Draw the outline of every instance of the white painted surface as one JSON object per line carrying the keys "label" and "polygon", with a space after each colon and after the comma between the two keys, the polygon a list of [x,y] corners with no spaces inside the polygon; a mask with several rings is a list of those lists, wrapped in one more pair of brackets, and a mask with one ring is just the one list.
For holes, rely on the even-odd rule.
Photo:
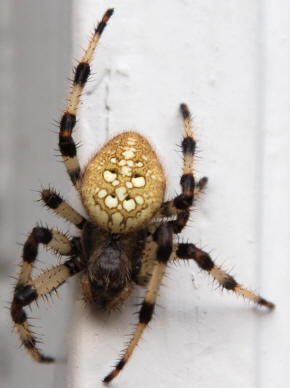
{"label": "white painted surface", "polygon": [[[78,137],[81,141],[80,158],[83,163],[111,136],[125,129],[137,129],[151,140],[162,160],[168,175],[168,198],[172,198],[179,190],[182,159],[177,146],[182,138],[182,122],[178,109],[180,102],[187,102],[193,114],[198,142],[196,176],[209,176],[209,184],[205,194],[197,203],[189,226],[183,234],[183,241],[191,241],[212,253],[212,257],[227,269],[244,285],[260,291],[262,295],[277,303],[278,309],[271,314],[255,308],[232,295],[220,292],[193,264],[170,267],[158,300],[157,312],[132,358],[114,382],[111,387],[170,387],[261,388],[290,386],[287,369],[290,359],[288,284],[289,262],[289,200],[290,188],[288,180],[290,135],[289,128],[289,28],[290,5],[287,1],[244,2],[203,0],[195,1],[130,1],[114,2],[85,0],[74,4],[74,58],[80,58],[80,47],[85,47],[93,27],[108,7],[115,6],[115,13],[103,35],[93,63],[93,77],[87,88],[80,114]],[[78,301],[72,321],[69,361],[68,387],[83,388],[103,386],[100,381],[116,362],[137,319],[135,302],[143,293],[137,289],[135,294],[120,312],[110,314],[93,314]]]}

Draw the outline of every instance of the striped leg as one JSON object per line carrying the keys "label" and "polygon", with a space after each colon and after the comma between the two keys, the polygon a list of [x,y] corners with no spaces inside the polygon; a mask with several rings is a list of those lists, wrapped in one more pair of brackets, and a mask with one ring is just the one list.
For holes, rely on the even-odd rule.
{"label": "striped leg", "polygon": [[182,142],[183,160],[183,174],[181,178],[180,182],[182,189],[182,194],[174,199],[174,205],[178,210],[182,210],[187,209],[192,205],[194,193],[195,185],[193,174],[193,166],[196,143],[194,139],[192,128],[192,122],[188,108],[186,104],[181,104],[180,108],[184,121],[184,138]]}
{"label": "striped leg", "polygon": [[[174,198],[173,200],[167,201],[163,203],[159,211],[155,216],[155,218],[159,218],[175,216],[177,215],[179,210],[178,210],[174,204]],[[195,186],[194,191],[194,198],[195,198],[202,192],[206,185],[208,181],[208,177],[202,177]]]}
{"label": "striped leg", "polygon": [[41,195],[41,199],[47,207],[53,210],[57,214],[68,221],[75,225],[77,228],[82,229],[86,221],[87,220],[83,217],[68,204],[66,203],[54,189],[49,188],[42,190]]}
{"label": "striped leg", "polygon": [[[134,280],[138,285],[145,287],[148,283],[152,275],[153,269],[156,262],[156,244],[153,238],[153,234],[151,234],[147,239],[145,247],[142,255],[141,266],[140,270],[139,271]],[[155,231],[157,229],[157,225],[162,225],[157,223],[154,225],[151,224],[151,227],[156,226],[156,227]]]}
{"label": "striped leg", "polygon": [[60,265],[40,275],[33,281],[31,277],[34,263],[37,256],[39,244],[43,244],[50,248],[54,251],[62,255],[74,255],[78,254],[78,238],[70,240],[64,235],[57,231],[41,227],[35,227],[28,238],[24,246],[23,253],[23,263],[19,274],[18,281],[15,288],[13,300],[11,306],[11,316],[23,345],[35,360],[41,362],[50,362],[54,360],[43,355],[37,350],[36,345],[37,341],[32,332],[27,321],[27,317],[23,307],[29,304],[40,296],[47,294],[62,284],[67,276],[71,271],[69,264]]}
{"label": "striped leg", "polygon": [[76,115],[81,95],[84,87],[90,74],[90,62],[91,62],[97,45],[101,35],[107,23],[113,12],[113,9],[108,9],[95,30],[88,47],[75,70],[73,84],[66,109],[60,121],[59,144],[59,148],[62,155],[65,166],[73,184],[78,187],[81,178],[81,174],[79,162],[77,156],[76,144],[75,143],[72,136],[72,132],[76,123]]}
{"label": "striped leg", "polygon": [[162,279],[164,275],[166,268],[172,249],[172,237],[173,233],[172,228],[169,224],[165,224],[158,228],[153,237],[155,244],[155,254],[156,260],[151,277],[147,286],[146,294],[139,313],[139,321],[131,340],[121,359],[115,367],[113,371],[104,378],[103,382],[107,383],[114,379],[125,365],[132,354],[140,339],[144,330],[150,321],[152,317]]}
{"label": "striped leg", "polygon": [[160,211],[156,216],[163,216],[169,217],[173,215],[177,216],[176,220],[171,222],[173,226],[175,234],[180,233],[185,226],[188,220],[190,212],[190,208],[193,202],[195,192],[203,188],[207,182],[207,178],[202,178],[196,188],[193,172],[194,155],[196,144],[192,129],[192,122],[189,110],[186,104],[181,104],[180,108],[184,121],[184,137],[182,142],[183,162],[183,173],[180,182],[182,193],[172,200],[164,203]]}
{"label": "striped leg", "polygon": [[206,271],[225,289],[230,290],[239,295],[258,304],[258,305],[265,306],[270,309],[274,309],[275,305],[240,285],[232,276],[228,274],[220,267],[215,264],[209,255],[209,254],[196,247],[195,245],[186,243],[175,244],[171,257],[173,259],[181,259],[185,260],[192,259],[196,262],[201,269]]}

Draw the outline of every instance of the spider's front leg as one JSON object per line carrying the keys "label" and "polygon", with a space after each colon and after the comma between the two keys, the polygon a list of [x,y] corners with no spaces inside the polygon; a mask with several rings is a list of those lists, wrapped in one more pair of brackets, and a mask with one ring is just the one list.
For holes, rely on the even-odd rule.
{"label": "spider's front leg", "polygon": [[113,9],[108,9],[105,13],[101,21],[95,30],[88,47],[75,70],[73,84],[65,112],[62,117],[60,122],[59,143],[59,147],[65,166],[73,184],[78,188],[81,180],[81,172],[79,162],[77,156],[77,148],[72,136],[73,130],[76,124],[76,115],[83,89],[87,81],[90,74],[90,62],[92,61],[95,50],[101,35],[109,19],[113,13]]}
{"label": "spider's front leg", "polygon": [[245,288],[236,281],[232,276],[227,273],[220,267],[216,265],[208,253],[198,248],[194,244],[188,243],[180,243],[174,245],[171,256],[170,260],[177,260],[175,259],[188,260],[193,259],[198,265],[201,269],[208,272],[219,284],[223,288],[232,291],[238,295],[240,295],[249,300],[254,302],[259,305],[264,306],[272,310],[275,306],[272,302],[268,301],[251,291]]}
{"label": "spider's front leg", "polygon": [[180,108],[184,121],[184,137],[182,142],[183,162],[183,173],[180,182],[182,193],[173,199],[162,204],[160,211],[156,214],[156,218],[176,216],[176,220],[171,222],[174,229],[174,233],[180,233],[187,223],[189,216],[190,208],[192,205],[195,195],[202,191],[208,180],[205,176],[196,183],[195,182],[193,172],[193,167],[196,144],[193,133],[191,116],[188,108],[186,104],[181,104]]}
{"label": "spider's front leg", "polygon": [[[46,295],[57,289],[67,278],[73,275],[82,269],[81,263],[77,256],[80,252],[78,238],[74,238],[70,240],[64,235],[57,231],[42,227],[35,227],[29,236],[23,248],[23,261],[16,286],[14,291],[14,295],[11,307],[11,316],[21,341],[23,345],[34,359],[39,362],[51,362],[54,360],[40,353],[36,346],[37,340],[33,334],[27,320],[27,316],[23,308],[29,305],[38,298]],[[43,244],[50,248],[57,253],[66,256],[73,256],[71,259],[62,264],[42,273],[34,279],[32,279],[32,270],[37,256],[39,244]]]}
{"label": "spider's front leg", "polygon": [[155,262],[151,276],[147,285],[146,294],[139,313],[139,322],[131,339],[121,359],[115,367],[113,371],[106,376],[103,381],[107,383],[114,379],[125,365],[132,354],[140,339],[144,330],[150,321],[151,320],[162,280],[166,269],[167,263],[171,255],[173,243],[172,241],[173,237],[173,228],[171,224],[167,223],[160,226],[150,238],[147,244],[151,244],[155,246]]}

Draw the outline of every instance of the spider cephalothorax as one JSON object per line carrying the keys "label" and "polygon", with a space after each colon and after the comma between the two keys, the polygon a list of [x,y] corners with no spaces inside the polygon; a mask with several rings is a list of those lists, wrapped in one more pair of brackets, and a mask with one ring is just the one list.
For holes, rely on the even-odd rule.
{"label": "spider cephalothorax", "polygon": [[110,309],[117,305],[126,295],[128,296],[132,289],[132,279],[135,279],[140,270],[141,264],[141,257],[144,247],[146,238],[144,229],[128,234],[112,234],[103,230],[91,223],[86,223],[83,230],[81,242],[83,250],[83,260],[87,264],[81,280],[81,284],[84,295],[86,301],[97,303],[101,308]]}
{"label": "spider cephalothorax", "polygon": [[[181,232],[186,225],[194,198],[205,185],[208,179],[204,177],[195,184],[193,173],[193,159],[195,151],[195,143],[189,110],[184,103],[180,107],[184,122],[184,137],[182,143],[184,164],[180,182],[181,194],[171,200],[164,202],[165,179],[162,167],[156,154],[147,140],[136,132],[126,132],[115,137],[102,147],[90,161],[82,173],[79,165],[77,150],[72,134],[76,121],[76,116],[79,100],[90,73],[90,63],[100,37],[114,10],[109,9],[105,14],[95,30],[89,45],[76,69],[72,88],[67,106],[60,122],[59,146],[65,166],[73,184],[79,192],[87,214],[85,219],[69,205],[51,188],[42,190],[41,198],[45,205],[56,213],[76,226],[80,231],[80,237],[69,238],[56,230],[38,226],[34,228],[25,243],[23,248],[22,263],[11,306],[11,316],[23,345],[35,360],[41,362],[50,362],[54,360],[42,354],[37,347],[37,341],[28,322],[24,307],[55,290],[69,278],[77,273],[81,273],[81,284],[85,301],[94,303],[101,308],[109,310],[125,301],[132,290],[134,283],[146,287],[145,297],[139,312],[139,321],[131,340],[117,365],[112,372],[105,377],[104,382],[110,382],[125,365],[131,355],[153,314],[158,293],[168,262],[172,260],[194,260],[201,269],[208,272],[223,288],[230,290],[258,304],[272,309],[274,305],[238,284],[233,277],[216,265],[208,254],[191,243],[173,243],[173,235]],[[33,278],[32,271],[37,256],[39,244],[43,244],[59,254],[70,257],[61,264],[48,270]]]}

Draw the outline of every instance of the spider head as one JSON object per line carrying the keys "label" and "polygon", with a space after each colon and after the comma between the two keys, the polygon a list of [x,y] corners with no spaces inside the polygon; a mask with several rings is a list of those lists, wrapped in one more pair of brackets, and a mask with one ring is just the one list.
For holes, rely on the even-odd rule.
{"label": "spider head", "polygon": [[110,233],[128,233],[141,227],[150,221],[163,202],[165,189],[165,176],[161,165],[156,154],[146,139],[135,132],[125,132],[115,137],[101,148],[87,166],[82,180],[81,193],[83,203],[92,221]]}

